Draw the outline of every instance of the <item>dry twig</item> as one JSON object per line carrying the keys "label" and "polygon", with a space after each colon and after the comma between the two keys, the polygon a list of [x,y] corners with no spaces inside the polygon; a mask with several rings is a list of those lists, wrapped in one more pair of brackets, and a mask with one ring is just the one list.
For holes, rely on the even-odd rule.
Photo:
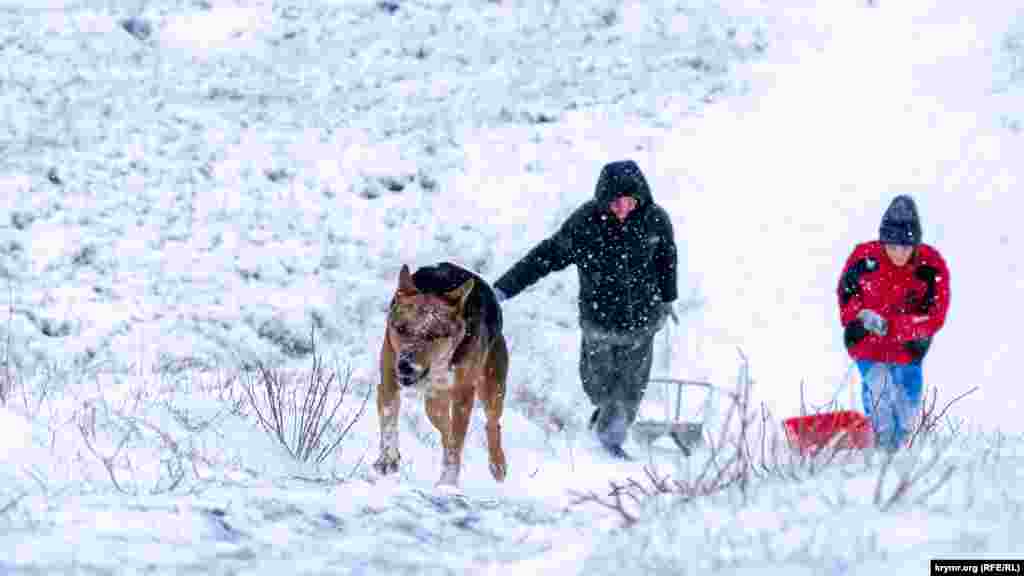
{"label": "dry twig", "polygon": [[[352,427],[364,414],[373,387],[369,387],[358,410],[339,433],[336,424],[336,416],[350,391],[352,382],[350,370],[342,384],[338,385],[335,372],[325,372],[322,357],[316,352],[315,340],[312,346],[312,367],[305,381],[289,391],[288,379],[282,372],[270,369],[261,363],[257,363],[258,383],[249,380],[244,388],[250,403],[260,424],[287,452],[294,459],[304,462],[313,461],[319,465],[334,451],[347,436]],[[330,404],[330,397],[337,390],[338,398]],[[335,434],[331,440],[326,439],[329,433]]]}

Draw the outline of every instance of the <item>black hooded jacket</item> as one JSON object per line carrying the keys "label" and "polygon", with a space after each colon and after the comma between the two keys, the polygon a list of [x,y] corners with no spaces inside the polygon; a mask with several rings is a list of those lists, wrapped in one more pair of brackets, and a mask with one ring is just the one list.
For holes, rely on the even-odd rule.
{"label": "black hooded jacket", "polygon": [[[581,322],[610,332],[628,332],[653,328],[662,320],[662,303],[677,299],[677,258],[673,230],[668,214],[654,202],[649,186],[635,161],[625,160],[606,164],[601,172],[593,198],[575,210],[554,235],[542,241],[496,282],[495,286],[511,298],[548,274],[575,263],[579,276],[579,309]],[[627,195],[635,198],[639,204],[621,223],[609,209],[611,200]]]}

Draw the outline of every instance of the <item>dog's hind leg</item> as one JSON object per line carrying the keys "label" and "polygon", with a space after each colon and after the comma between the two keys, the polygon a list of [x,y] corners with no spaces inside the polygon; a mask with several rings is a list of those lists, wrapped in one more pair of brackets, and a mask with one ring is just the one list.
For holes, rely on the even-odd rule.
{"label": "dog's hind leg", "polygon": [[398,427],[400,404],[400,397],[395,370],[395,353],[386,340],[382,347],[380,358],[381,381],[377,389],[377,405],[380,433],[380,454],[373,466],[376,471],[381,474],[387,474],[397,472],[400,461]]}
{"label": "dog's hind leg", "polygon": [[490,350],[478,391],[479,398],[484,407],[486,415],[486,427],[490,466],[490,470],[496,481],[501,482],[505,479],[507,472],[507,462],[502,448],[500,420],[503,413],[503,405],[506,392],[506,384],[508,369],[508,356],[507,347],[503,337],[499,336],[494,342]]}

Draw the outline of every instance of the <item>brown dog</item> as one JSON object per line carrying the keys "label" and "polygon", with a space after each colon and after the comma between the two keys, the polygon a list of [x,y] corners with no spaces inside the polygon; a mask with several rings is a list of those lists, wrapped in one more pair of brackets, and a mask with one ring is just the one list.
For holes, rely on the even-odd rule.
{"label": "brown dog", "polygon": [[442,473],[438,484],[457,486],[459,477],[462,452],[475,397],[479,398],[486,412],[486,429],[491,474],[500,483],[506,476],[507,466],[501,443],[500,420],[502,414],[508,365],[508,352],[502,332],[501,311],[493,291],[481,277],[453,264],[442,263],[418,269],[414,275],[404,264],[400,272],[397,290],[391,302],[380,358],[381,380],[378,389],[377,404],[380,427],[380,456],[373,466],[381,475],[397,471],[400,460],[398,430],[401,388],[414,387],[424,392],[427,417],[440,433],[444,449]]}

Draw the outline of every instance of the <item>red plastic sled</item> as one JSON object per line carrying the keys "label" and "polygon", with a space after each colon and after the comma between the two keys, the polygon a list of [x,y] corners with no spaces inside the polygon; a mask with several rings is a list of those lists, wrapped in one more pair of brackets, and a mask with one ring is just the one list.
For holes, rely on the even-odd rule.
{"label": "red plastic sled", "polygon": [[783,421],[787,440],[792,448],[805,454],[814,452],[828,445],[838,435],[843,434],[835,443],[836,448],[853,449],[861,449],[873,447],[874,437],[870,422],[865,415],[856,411],[848,410],[788,418]]}

